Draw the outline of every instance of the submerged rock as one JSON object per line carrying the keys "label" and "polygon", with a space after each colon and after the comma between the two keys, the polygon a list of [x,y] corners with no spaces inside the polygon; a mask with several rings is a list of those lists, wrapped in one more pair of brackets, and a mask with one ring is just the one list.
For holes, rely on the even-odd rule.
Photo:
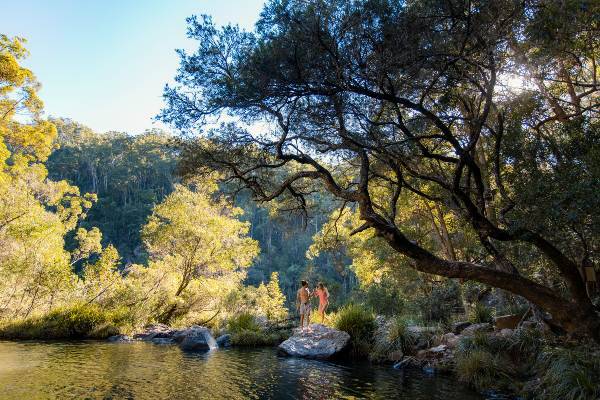
{"label": "submerged rock", "polygon": [[128,339],[117,337],[109,338],[110,341],[125,341],[138,340],[150,342],[159,345],[179,344],[181,350],[207,351],[219,347],[207,328],[197,325],[193,325],[188,328],[182,329],[174,329],[164,324],[153,324],[146,327],[144,331],[135,335],[133,339],[127,337]]}
{"label": "submerged rock", "polygon": [[[181,341],[179,345],[182,350],[193,351],[207,351],[218,347],[217,343],[210,333],[210,331],[206,328],[195,325],[185,330],[185,335]],[[177,339],[181,339],[181,336],[178,336]]]}
{"label": "submerged rock", "polygon": [[174,342],[172,338],[156,337],[158,338],[153,338],[151,341],[152,343],[162,345],[169,344],[173,344]]}
{"label": "submerged rock", "polygon": [[107,338],[107,341],[115,343],[124,343],[133,341],[133,339],[129,336],[120,334],[118,335],[111,336]]}
{"label": "submerged rock", "polygon": [[295,329],[292,336],[279,345],[280,352],[287,355],[307,358],[324,359],[331,357],[339,353],[347,347],[351,336],[345,332],[319,324],[311,324],[308,328],[303,331],[299,328]]}

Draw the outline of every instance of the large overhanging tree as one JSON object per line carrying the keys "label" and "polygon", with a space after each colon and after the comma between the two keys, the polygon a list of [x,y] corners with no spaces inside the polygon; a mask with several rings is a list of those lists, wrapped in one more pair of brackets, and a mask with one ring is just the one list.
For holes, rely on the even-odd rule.
{"label": "large overhanging tree", "polygon": [[[347,205],[357,206],[363,224],[356,231],[372,230],[400,254],[411,259],[414,269],[451,278],[473,280],[521,295],[551,314],[553,323],[569,332],[589,334],[600,340],[600,316],[586,289],[581,270],[597,263],[598,213],[599,37],[598,2],[578,0],[556,1],[369,0],[365,1],[274,0],[267,3],[253,33],[229,26],[217,29],[208,17],[189,19],[189,35],[200,43],[196,54],[183,53],[176,85],[165,89],[167,104],[160,118],[187,133],[197,133],[221,115],[232,121],[209,130],[204,139],[184,141],[182,170],[188,174],[216,169],[224,172],[227,179],[251,190],[259,201],[278,199],[302,209],[315,190],[326,190]],[[437,203],[463,218],[474,230],[487,257],[480,260],[450,260],[408,238],[396,217],[402,192]],[[514,254],[513,248],[525,249],[555,270],[561,282],[551,285],[533,276]],[[516,91],[509,87],[515,76],[526,76],[528,84]]]}

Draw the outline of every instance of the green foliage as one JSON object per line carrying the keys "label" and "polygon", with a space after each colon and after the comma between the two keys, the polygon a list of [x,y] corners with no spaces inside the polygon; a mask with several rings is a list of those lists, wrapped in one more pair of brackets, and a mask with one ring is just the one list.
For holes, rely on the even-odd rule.
{"label": "green foliage", "polygon": [[261,330],[261,327],[257,323],[255,317],[251,314],[247,312],[243,312],[241,313],[230,317],[227,323],[227,329],[230,334],[239,333],[243,331],[252,331],[257,332]]}
{"label": "green foliage", "polygon": [[79,303],[64,307],[57,308],[46,314],[12,321],[0,326],[0,337],[11,339],[100,339],[123,332],[129,328],[131,322],[129,314],[125,308],[121,308],[109,311],[101,309],[98,305]]}
{"label": "green foliage", "polygon": [[[273,121],[268,138],[249,134],[243,123],[222,124],[198,140],[184,141],[182,171],[189,174],[208,169],[221,171],[231,185],[240,184],[264,202],[276,198],[290,208],[306,209],[316,193],[327,191],[343,204],[317,234],[310,255],[332,252],[351,258],[351,267],[364,287],[377,282],[386,274],[401,270],[405,282],[422,278],[415,270],[453,278],[475,279],[484,284],[502,286],[525,298],[538,298],[554,291],[554,300],[538,301],[564,328],[572,328],[580,317],[589,320],[582,327],[597,338],[598,319],[584,293],[560,293],[578,286],[580,276],[567,273],[593,261],[599,242],[598,158],[597,67],[598,63],[597,2],[584,0],[519,2],[510,0],[477,3],[438,1],[307,1],[268,1],[255,30],[248,32],[232,26],[217,27],[210,17],[188,19],[190,35],[199,45],[194,53],[182,53],[175,85],[165,87],[166,105],[159,118],[185,132],[193,131],[227,113],[246,123]],[[423,320],[447,322],[447,301],[427,303],[423,296]],[[515,75],[528,82],[511,89]],[[499,281],[496,270],[515,272]],[[505,282],[516,277],[524,281],[515,286]],[[572,312],[556,312],[567,307]]]}
{"label": "green foliage", "polygon": [[233,345],[238,346],[254,347],[261,346],[271,346],[276,345],[282,341],[281,337],[275,333],[269,333],[265,331],[243,330],[232,334],[231,341]]}
{"label": "green foliage", "polygon": [[493,323],[493,309],[478,301],[473,307],[470,312],[469,321],[473,323]]}
{"label": "green foliage", "polygon": [[369,356],[373,361],[387,361],[386,359],[391,352],[401,351],[403,355],[409,355],[412,351],[417,339],[416,335],[410,330],[408,322],[403,318],[397,316],[392,318],[384,324],[379,325],[374,334],[374,342],[373,349]]}
{"label": "green foliage", "polygon": [[376,327],[374,314],[363,306],[355,304],[348,304],[339,310],[333,317],[333,323],[336,328],[349,334],[351,338],[351,352],[354,357],[363,357],[368,355],[373,344],[373,337]]}
{"label": "green foliage", "polygon": [[[95,200],[95,196],[80,193],[79,189],[64,181],[48,180],[45,163],[54,146],[54,140],[57,133],[55,125],[43,118],[43,104],[36,94],[40,86],[32,72],[19,64],[28,55],[22,38],[10,38],[0,33],[0,305],[0,319],[24,318],[48,309],[48,305],[62,305],[68,302],[70,292],[77,283],[71,271],[71,256],[65,249],[64,237],[75,229]],[[94,246],[85,246],[75,257],[81,260],[99,249]],[[91,237],[100,233],[93,231]]]}
{"label": "green foliage", "polygon": [[96,206],[90,210],[82,227],[88,229],[96,226],[103,232],[103,245],[113,244],[125,260],[131,262],[145,262],[145,255],[142,250],[140,231],[156,203],[161,202],[173,189],[176,155],[169,145],[170,137],[160,130],[150,130],[136,136],[118,132],[97,133],[79,123],[66,119],[52,119],[58,130],[57,149],[50,156],[47,163],[50,178],[56,180],[67,180],[81,190],[96,193],[98,200]]}
{"label": "green foliage", "polygon": [[273,272],[267,285],[261,283],[256,290],[256,311],[257,315],[263,315],[270,321],[279,321],[285,319],[289,313],[285,305],[285,297],[282,292],[279,285],[279,275],[277,272]]}
{"label": "green foliage", "polygon": [[514,331],[513,335],[510,336],[510,349],[512,353],[526,360],[534,358],[540,353],[546,344],[546,340],[542,334],[538,329],[525,329],[521,328]]}
{"label": "green foliage", "polygon": [[242,312],[229,318],[227,325],[227,332],[231,334],[232,344],[239,346],[267,346],[276,345],[286,338],[286,333],[282,331],[272,331],[265,327],[261,327],[256,321],[255,316],[247,312]]}
{"label": "green foliage", "polygon": [[394,317],[390,322],[387,334],[387,339],[390,344],[395,348],[401,349],[405,355],[409,353],[417,338],[415,336],[409,329],[409,325],[407,321],[399,317]]}
{"label": "green foliage", "polygon": [[[82,190],[95,192],[99,201],[87,214],[87,218],[81,223],[81,228],[90,230],[94,227],[100,228],[104,245],[112,244],[117,248],[123,262],[146,263],[148,254],[144,251],[140,232],[151,213],[154,205],[160,202],[174,190],[174,185],[179,179],[174,173],[177,157],[171,145],[171,138],[163,132],[154,130],[133,136],[118,132],[98,133],[76,122],[66,119],[52,119],[58,130],[57,144],[61,147],[52,153],[47,163],[51,179],[65,179]],[[323,198],[316,206],[314,218],[305,226],[301,215],[280,215],[254,203],[247,193],[242,193],[236,197],[236,205],[245,211],[239,218],[252,224],[251,237],[260,243],[261,253],[249,268],[246,283],[255,286],[267,281],[273,272],[278,272],[280,289],[288,299],[293,299],[299,278],[308,274],[313,281],[325,280],[332,283],[331,287],[334,300],[342,302],[354,285],[335,285],[344,279],[342,266],[335,264],[332,257],[323,256],[310,268],[304,255],[311,242],[313,234],[330,210],[329,199]],[[69,235],[67,239],[68,248],[76,248],[78,239]],[[223,185],[222,190],[227,191],[227,186]],[[343,290],[336,291],[337,286]],[[289,245],[293,240],[294,246]]]}
{"label": "green foliage", "polygon": [[460,287],[455,281],[449,280],[443,280],[440,282],[436,282],[432,284],[426,284],[422,285],[423,294],[419,296],[415,296],[413,303],[413,311],[420,314],[423,321],[427,323],[436,322],[447,324],[450,320],[454,312],[454,309],[461,306],[461,292]]}
{"label": "green foliage", "polygon": [[[145,244],[153,262],[177,281],[177,285],[171,294],[172,298],[164,307],[158,318],[160,322],[168,323],[175,318],[180,318],[191,311],[187,305],[202,304],[206,309],[206,285],[220,280],[239,279],[239,270],[249,266],[259,251],[257,242],[248,237],[249,224],[236,218],[243,212],[239,209],[232,207],[224,200],[217,197],[215,183],[206,180],[201,183],[197,182],[190,187],[180,185],[161,203],[155,206],[147,224],[143,227],[142,234]],[[227,292],[210,300],[218,308],[220,300],[226,296]]]}
{"label": "green foliage", "polygon": [[395,283],[392,279],[382,279],[381,282],[372,284],[366,289],[365,298],[366,305],[372,309],[379,315],[392,316],[401,314],[404,310],[405,302],[402,291]]}
{"label": "green foliage", "polygon": [[537,329],[518,329],[509,335],[502,335],[495,333],[476,332],[473,336],[461,338],[456,351],[456,371],[460,380],[468,383],[478,390],[491,389],[498,389],[512,391],[521,390],[519,382],[532,375],[534,364],[545,343],[544,338]]}
{"label": "green foliage", "polygon": [[536,399],[545,400],[557,399],[574,400],[592,400],[600,398],[600,352],[597,348],[582,347],[573,349],[559,348],[550,348],[541,353],[538,360],[537,368],[540,378],[532,393]]}
{"label": "green foliage", "polygon": [[225,311],[231,315],[248,314],[264,318],[270,322],[276,322],[284,320],[288,314],[288,310],[285,306],[285,298],[279,287],[279,279],[278,275],[275,271],[271,276],[271,280],[266,285],[262,283],[257,287],[250,285],[244,286],[235,291],[230,292],[224,301]]}
{"label": "green foliage", "polygon": [[502,388],[506,381],[509,377],[505,371],[507,366],[496,356],[488,351],[480,349],[475,349],[471,351],[459,354],[456,358],[456,371],[458,379],[463,382],[467,383],[478,390],[484,390],[494,388]]}
{"label": "green foliage", "polygon": [[477,350],[481,350],[496,354],[508,351],[513,345],[512,337],[504,337],[497,335],[492,335],[485,332],[477,332],[472,336],[463,337],[459,343],[459,351],[462,353],[468,353]]}

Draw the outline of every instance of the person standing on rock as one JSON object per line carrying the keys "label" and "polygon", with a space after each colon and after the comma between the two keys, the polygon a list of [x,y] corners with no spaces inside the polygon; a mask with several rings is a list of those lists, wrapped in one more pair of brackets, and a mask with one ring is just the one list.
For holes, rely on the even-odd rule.
{"label": "person standing on rock", "polygon": [[319,299],[319,304],[318,311],[321,317],[321,323],[324,324],[325,316],[325,312],[329,303],[329,293],[327,289],[323,283],[319,282],[316,289],[315,289],[314,293]]}
{"label": "person standing on rock", "polygon": [[308,282],[302,279],[301,284],[301,288],[297,292],[297,299],[296,297],[297,306],[300,316],[300,328],[304,331],[304,322],[306,322],[307,327],[309,326],[311,307],[310,300],[311,294],[310,290],[308,286]]}

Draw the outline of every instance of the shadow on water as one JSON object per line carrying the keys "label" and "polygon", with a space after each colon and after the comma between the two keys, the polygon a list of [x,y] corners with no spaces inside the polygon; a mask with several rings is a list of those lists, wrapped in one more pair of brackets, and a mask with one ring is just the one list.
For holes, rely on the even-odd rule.
{"label": "shadow on water", "polygon": [[0,342],[0,398],[5,400],[36,399],[265,399],[397,399],[423,400],[428,399],[461,400],[482,399],[482,397],[466,389],[450,377],[426,375],[418,371],[396,371],[389,367],[364,364],[351,364],[278,357],[273,348],[216,350],[206,353],[184,353],[175,346],[134,343],[113,344],[97,342],[60,343],[16,342]]}

